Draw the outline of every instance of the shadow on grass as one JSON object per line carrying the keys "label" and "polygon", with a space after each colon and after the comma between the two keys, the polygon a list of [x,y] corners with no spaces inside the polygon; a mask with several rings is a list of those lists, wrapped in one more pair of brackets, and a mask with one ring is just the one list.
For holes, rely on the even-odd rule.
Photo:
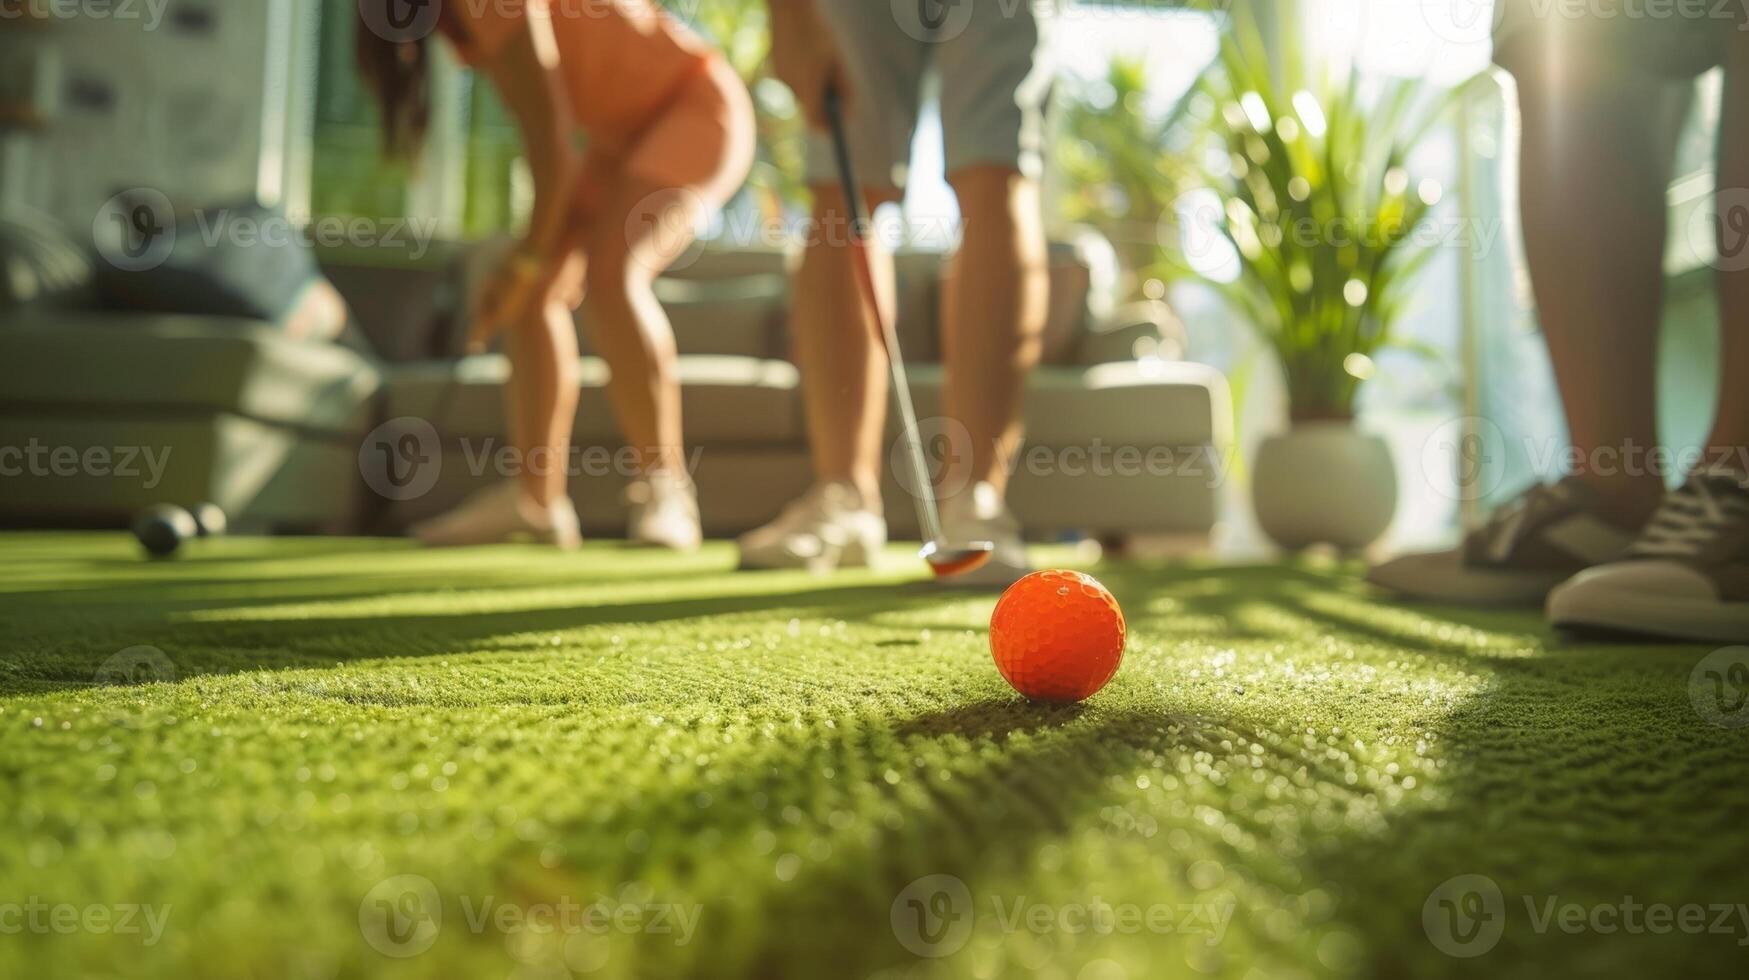
{"label": "shadow on grass", "polygon": [[[1290,881],[1331,898],[1329,919],[1315,924],[1317,969],[1358,976],[1547,975],[1560,972],[1627,977],[1665,971],[1724,976],[1738,968],[1744,931],[1696,936],[1609,925],[1569,932],[1541,920],[1552,906],[1621,907],[1624,903],[1732,907],[1749,891],[1740,816],[1749,812],[1749,742],[1698,718],[1688,700],[1689,671],[1704,650],[1678,646],[1585,646],[1556,641],[1534,613],[1395,606],[1338,573],[1263,569],[1107,568],[1101,577],[1129,603],[1145,608],[1150,596],[1172,598],[1171,612],[1131,617],[1139,634],[1166,629],[1178,618],[1206,624],[1203,640],[1223,635],[1215,623],[1249,621],[1244,629],[1267,638],[1267,614],[1310,623],[1332,642],[1394,648],[1480,678],[1480,689],[1424,729],[1400,734],[1427,740],[1442,763],[1397,803],[1382,807],[1383,824],[1342,823],[1312,836]],[[757,905],[760,916],[811,923],[801,933],[755,931],[729,972],[796,977],[824,970],[862,974],[918,962],[884,929],[890,903],[908,883],[928,874],[954,875],[970,884],[1014,874],[1039,843],[1059,838],[1113,799],[1108,781],[1158,758],[1208,750],[1232,735],[1271,745],[1263,766],[1374,805],[1388,787],[1376,773],[1359,780],[1297,744],[1294,719],[1247,716],[1214,720],[1093,707],[1046,708],[998,699],[912,715],[854,743],[817,746],[805,764],[849,769],[867,755],[866,742],[890,738],[906,748],[940,742],[976,753],[977,763],[903,808],[904,822],[877,835],[864,859],[809,867],[795,889],[770,888]],[[1479,908],[1502,923],[1497,945],[1481,950],[1462,941],[1473,933],[1487,943],[1487,921],[1450,918],[1476,906],[1441,885],[1458,875],[1481,875],[1499,891]],[[770,771],[726,792],[766,794],[776,808],[787,784]],[[851,804],[846,797],[794,799],[810,813]],[[665,827],[684,802],[656,800]],[[1264,838],[1252,813],[1224,814]],[[1244,909],[1253,935],[1270,909]],[[693,830],[724,829],[721,822],[700,816]],[[792,746],[774,751],[770,767],[791,756]],[[1279,637],[1304,642],[1304,633],[1284,628]],[[1243,867],[1248,856],[1232,850],[1230,864]],[[612,830],[596,842],[611,854]]]}
{"label": "shadow on grass", "polygon": [[[610,804],[587,823],[561,828],[567,852],[578,856],[569,869],[543,869],[534,848],[500,865],[500,885],[524,904],[550,902],[574,885],[573,875],[604,883],[643,879],[654,869],[677,888],[717,898],[728,888],[745,902],[713,904],[708,959],[661,963],[664,975],[769,977],[860,976],[917,962],[887,926],[894,897],[921,876],[952,874],[977,891],[982,880],[1021,867],[1040,842],[1061,838],[1088,809],[1100,806],[1108,778],[1141,765],[1140,751],[1162,748],[1165,717],[1157,712],[1033,705],[1017,699],[994,699],[895,718],[877,714],[860,718],[854,732],[797,734],[769,741],[708,786],[676,780],[630,800]],[[813,837],[831,842],[830,860],[808,860],[789,886],[770,876],[730,884],[715,875],[724,848],[737,847],[768,825],[785,832],[779,848],[802,847]],[[940,760],[946,775],[905,764],[919,754]],[[889,778],[852,779],[871,765],[891,766]],[[873,825],[835,824],[832,815],[853,813]],[[624,846],[629,836],[643,839],[648,849],[633,853]],[[698,805],[699,791],[708,789],[709,807]]]}
{"label": "shadow on grass", "polygon": [[[1680,645],[1582,644],[1541,632],[1533,656],[1475,658],[1470,667],[1487,675],[1483,688],[1430,728],[1445,758],[1436,800],[1405,807],[1382,835],[1340,837],[1312,864],[1317,873],[1352,898],[1342,906],[1351,932],[1362,939],[1355,972],[1375,976],[1545,976],[1558,971],[1580,976],[1733,975],[1739,972],[1749,920],[1723,935],[1649,932],[1643,910],[1637,928],[1629,929],[1624,904],[1734,906],[1749,892],[1741,815],[1749,812],[1749,740],[1701,719],[1689,699],[1690,672],[1707,649]],[[1511,621],[1508,614],[1416,607],[1415,613],[1458,626],[1492,631]],[[1584,910],[1584,924],[1569,932],[1547,913],[1570,905]]]}
{"label": "shadow on grass", "polygon": [[[1388,646],[1482,677],[1481,688],[1418,735],[1435,746],[1444,767],[1391,810],[1382,833],[1350,828],[1320,841],[1304,861],[1307,879],[1331,894],[1344,941],[1331,944],[1324,966],[1338,972],[1377,977],[1571,974],[1628,977],[1666,972],[1725,976],[1738,969],[1749,920],[1725,934],[1652,933],[1643,917],[1632,931],[1617,911],[1570,932],[1546,919],[1550,907],[1623,908],[1625,903],[1733,907],[1749,893],[1741,815],[1749,812],[1749,733],[1709,725],[1689,702],[1690,673],[1707,647],[1587,642],[1551,633],[1536,612],[1394,604],[1345,575],[1259,569],[1191,573],[1132,568],[1114,571],[1107,584],[1118,590],[1156,582],[1186,614],[1239,622],[1256,605],[1315,624],[1334,641]],[[1495,890],[1470,900],[1467,886],[1485,879]],[[1473,645],[1477,637],[1498,641],[1486,650]]]}
{"label": "shadow on grass", "polygon": [[[1222,813],[1255,839],[1269,841],[1269,820],[1298,819],[1304,845],[1274,887],[1286,905],[1314,892],[1329,896],[1327,917],[1301,926],[1333,941],[1271,936],[1258,922],[1273,909],[1240,909],[1236,928],[1304,954],[1308,971],[1374,976],[1696,973],[1722,975],[1740,962],[1736,936],[1538,931],[1524,900],[1567,904],[1740,902],[1749,893],[1742,830],[1749,803],[1749,733],[1709,727],[1688,704],[1689,671],[1704,649],[1557,644],[1535,614],[1393,606],[1342,573],[1297,566],[1236,567],[1111,564],[1096,571],[1127,608],[1138,639],[1219,647],[1243,638],[1303,651],[1311,661],[1348,646],[1396,651],[1479,680],[1475,693],[1421,727],[1393,734],[1426,741],[1440,764],[1371,824],[1313,825],[1304,814]],[[1087,706],[1043,707],[1001,697],[911,711],[855,701],[833,706],[840,728],[777,728],[720,766],[687,771],[651,764],[640,783],[608,786],[584,816],[557,827],[570,863],[551,871],[533,844],[497,867],[507,892],[526,904],[563,893],[575,873],[608,885],[649,876],[701,894],[727,896],[709,951],[688,949],[674,972],[703,976],[854,976],[918,963],[887,926],[891,903],[910,882],[930,874],[956,875],[977,891],[981,882],[1013,880],[1042,845],[1084,832],[1136,772],[1204,753],[1219,757],[1228,740],[1269,747],[1256,762],[1265,775],[1308,782],[1345,805],[1377,804],[1390,788],[1384,776],[1349,773],[1303,739],[1300,718],[1195,715],[1165,694],[1157,711],[1096,700]],[[311,578],[260,579],[261,598],[175,594],[176,582],[138,583],[109,611],[65,593],[51,622],[23,596],[0,603],[0,620],[28,621],[0,694],[86,683],[109,651],[140,642],[175,650],[180,675],[293,666],[330,667],[338,660],[449,655],[524,634],[720,617],[753,630],[792,616],[882,624],[893,614],[917,615],[968,598],[906,583],[717,579],[740,594],[452,615],[332,615],[240,621],[166,622],[164,611],[285,605],[285,589]],[[1445,955],[1438,918],[1472,906],[1440,903],[1434,891],[1455,875],[1485,875],[1501,892],[1499,944],[1473,960]],[[1227,844],[1211,823],[1179,824],[1243,875],[1256,858]],[[792,878],[725,879],[726,869],[768,868],[791,848],[797,856]],[[550,582],[551,568],[475,583],[482,594]],[[768,827],[777,843],[757,862],[722,858]],[[906,637],[875,637],[873,645],[909,646],[918,627],[967,628],[944,617],[938,624],[905,619]],[[429,592],[434,580],[422,576],[370,593]],[[358,598],[358,581],[339,569],[333,598]],[[1399,706],[1365,698],[1345,710],[1390,713]],[[202,576],[204,589],[229,587],[223,576]],[[829,845],[822,857],[807,851],[814,837]]]}
{"label": "shadow on grass", "polygon": [[[73,621],[52,616],[38,628],[21,628],[10,651],[11,670],[0,674],[0,695],[36,691],[57,682],[72,686],[88,684],[106,660],[120,650],[139,645],[158,646],[171,658],[179,678],[244,670],[329,667],[352,660],[448,655],[500,648],[504,638],[521,634],[548,634],[592,627],[635,625],[742,616],[764,623],[798,616],[864,622],[897,610],[926,607],[944,601],[941,593],[884,581],[794,590],[794,579],[773,580],[773,590],[689,598],[441,614],[287,614],[286,618],[165,621],[168,614],[199,609],[241,609],[285,604],[278,596],[228,601],[177,598],[176,583],[138,598],[154,611],[140,615],[99,616],[95,608],[80,606]],[[363,601],[432,591],[409,584],[406,590],[344,591],[333,598]],[[471,592],[493,596],[517,589],[519,584],[497,581]],[[457,590],[453,605],[463,603],[470,590]],[[0,604],[0,623],[8,621],[8,608]],[[763,581],[746,575],[733,581]],[[40,621],[40,608],[29,617]]]}

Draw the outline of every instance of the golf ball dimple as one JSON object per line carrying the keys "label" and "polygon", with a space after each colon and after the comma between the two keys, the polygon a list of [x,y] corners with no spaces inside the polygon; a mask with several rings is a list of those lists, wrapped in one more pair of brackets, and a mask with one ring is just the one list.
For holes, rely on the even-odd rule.
{"label": "golf ball dimple", "polygon": [[999,671],[1018,692],[1036,701],[1079,702],[1100,690],[1115,673],[1122,659],[1127,626],[1117,601],[1095,578],[1075,571],[1045,570],[1027,575],[1003,593],[992,614],[990,634],[991,651]]}

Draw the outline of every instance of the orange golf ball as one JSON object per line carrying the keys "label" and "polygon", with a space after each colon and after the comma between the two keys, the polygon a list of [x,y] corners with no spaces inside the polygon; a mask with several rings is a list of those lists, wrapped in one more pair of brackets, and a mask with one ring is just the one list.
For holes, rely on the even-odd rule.
{"label": "orange golf ball", "polygon": [[1019,693],[1037,701],[1074,702],[1086,699],[1104,687],[1119,667],[1125,643],[1126,623],[1115,597],[1093,577],[1070,570],[1045,570],[1029,574],[1008,588],[997,602],[991,619],[990,642],[995,664],[1004,677]]}

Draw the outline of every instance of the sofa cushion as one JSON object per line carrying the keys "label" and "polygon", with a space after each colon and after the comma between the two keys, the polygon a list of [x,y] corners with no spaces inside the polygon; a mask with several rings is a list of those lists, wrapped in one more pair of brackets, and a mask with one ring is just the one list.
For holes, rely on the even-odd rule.
{"label": "sofa cushion", "polygon": [[1122,305],[1108,316],[1094,322],[1077,340],[1070,352],[1070,363],[1085,365],[1142,359],[1182,360],[1189,355],[1188,333],[1182,321],[1168,304],[1160,301],[1142,300]]}
{"label": "sofa cushion", "polygon": [[16,325],[0,331],[0,400],[12,406],[70,406],[84,411],[136,415],[222,411],[256,420],[323,432],[356,433],[366,430],[380,379],[377,369],[353,351],[333,344],[289,339],[283,332],[258,321],[220,317],[89,312],[25,313]]}
{"label": "sofa cushion", "polygon": [[[1149,359],[1078,367],[1046,366],[1031,374],[1022,402],[1027,444],[1058,447],[1098,445],[1113,446],[1199,446],[1224,443],[1230,435],[1230,398],[1224,377],[1216,369],[1200,364]],[[941,415],[944,370],[938,365],[913,365],[908,369],[920,420]],[[889,412],[888,434],[897,435],[896,422]]]}
{"label": "sofa cushion", "polygon": [[[708,249],[694,262],[688,262],[691,252],[655,284],[655,292],[669,317],[680,353],[768,358],[785,356],[781,327],[787,314],[790,279],[782,252],[757,250],[742,252]],[[393,360],[443,359],[461,352],[470,323],[469,300],[514,240],[500,235],[470,245],[453,260],[451,271],[439,281],[425,283],[425,296],[409,295],[418,317],[408,328],[372,329],[395,353]],[[374,314],[390,321],[407,320],[404,309],[382,309],[358,276],[348,276],[341,290],[353,299],[353,307],[367,322]],[[580,349],[585,354],[595,353],[586,306],[576,312]],[[403,280],[430,274],[387,269],[379,271],[387,284],[393,275]],[[405,357],[406,338],[416,338],[414,355]],[[393,295],[404,290],[391,287]]]}
{"label": "sofa cushion", "polygon": [[894,260],[897,319],[895,325],[901,348],[908,363],[937,362],[941,356],[940,325],[941,282],[948,270],[947,255],[938,252],[919,250],[906,250],[895,255]]}
{"label": "sofa cushion", "polygon": [[[784,361],[732,356],[684,355],[679,358],[678,373],[682,388],[682,408],[688,444],[712,443],[750,445],[798,442],[802,437],[798,374],[794,366]],[[454,364],[434,362],[397,367],[389,374],[386,418],[408,416],[430,420],[446,436],[467,438],[506,437],[502,389],[509,376],[508,362],[499,354],[472,356]],[[574,438],[579,444],[616,445],[622,442],[607,399],[608,367],[599,358],[580,358],[580,394]]]}
{"label": "sofa cushion", "polygon": [[1120,289],[1118,260],[1110,244],[1098,232],[1082,229],[1064,240],[1051,242],[1049,250],[1050,295],[1041,358],[1044,364],[1073,363],[1078,342],[1087,333],[1110,318]]}
{"label": "sofa cushion", "polygon": [[[788,358],[791,354],[788,326],[791,283],[800,254],[776,248],[704,246],[683,255],[657,282],[657,294],[669,314],[681,353]],[[416,360],[458,351],[467,328],[466,299],[513,240],[502,236],[462,246],[449,272],[435,275],[428,270],[330,269],[330,274],[366,327],[374,345],[391,361]],[[1115,255],[1098,233],[1082,230],[1050,245],[1048,270],[1052,289],[1044,336],[1044,364],[1076,363],[1080,338],[1111,316],[1119,286]],[[938,362],[941,356],[940,315],[944,276],[951,270],[947,252],[909,247],[895,254],[896,329],[908,362]],[[585,353],[591,350],[585,311],[578,316]]]}
{"label": "sofa cushion", "polygon": [[769,245],[724,245],[704,243],[694,245],[679,257],[663,274],[663,278],[696,281],[707,281],[766,276],[789,277],[800,258],[799,252]]}
{"label": "sofa cushion", "polygon": [[[938,327],[942,276],[945,269],[943,253],[921,250],[900,251],[894,257],[896,312],[895,328],[907,362],[934,362],[939,360],[941,352]],[[781,356],[792,357],[790,314],[785,310],[778,319],[778,345]]]}
{"label": "sofa cushion", "polygon": [[[1064,241],[1054,241],[1049,245],[1048,268],[1050,296],[1043,339],[1042,363],[1049,364],[1076,363],[1080,339],[1111,315],[1119,288],[1116,258],[1109,244],[1095,232],[1081,232]],[[953,272],[949,253],[922,249],[905,249],[894,255],[897,319],[895,325],[907,363],[934,363],[942,359],[941,306],[946,278]]]}
{"label": "sofa cushion", "polygon": [[[277,529],[339,533],[356,533],[362,504],[357,433],[320,433],[244,418],[225,412],[161,412],[123,417],[89,413],[72,405],[35,407],[27,414],[0,412],[0,446],[46,447],[38,465],[25,466],[6,480],[0,521],[19,524],[56,523],[122,525],[143,506],[168,502],[189,506],[207,500],[225,509],[233,530],[249,533]],[[76,473],[62,462],[62,452],[81,461]]]}
{"label": "sofa cushion", "polygon": [[[96,282],[105,304],[113,310],[142,313],[234,317],[283,324],[293,316],[311,285],[322,278],[311,251],[291,233],[289,220],[278,211],[247,201],[209,207],[196,212],[181,209],[156,214],[152,220],[164,222],[170,237],[150,240],[169,245],[162,258],[148,253],[143,267],[121,261],[120,228],[99,221],[99,250],[112,261],[98,264]],[[120,206],[154,211],[149,195],[130,199],[123,194]],[[327,335],[337,334],[342,323],[333,323]],[[234,235],[216,232],[233,228]]]}
{"label": "sofa cushion", "polygon": [[461,351],[466,323],[461,311],[463,300],[458,278],[451,269],[435,262],[429,267],[376,267],[333,262],[324,264],[323,272],[344,299],[377,355],[387,361],[408,362],[453,356]]}
{"label": "sofa cushion", "polygon": [[[760,358],[783,357],[780,339],[788,305],[789,279],[779,273],[715,280],[661,279],[654,289],[672,324],[678,350],[683,354],[742,356]],[[584,349],[592,348],[587,331],[587,310],[579,311],[579,322],[584,328]]]}

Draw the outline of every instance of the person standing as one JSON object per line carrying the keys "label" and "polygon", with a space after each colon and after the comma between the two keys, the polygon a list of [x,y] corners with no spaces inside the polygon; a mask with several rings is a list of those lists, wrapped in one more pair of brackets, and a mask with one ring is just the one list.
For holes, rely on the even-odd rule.
{"label": "person standing", "polygon": [[[1407,595],[1438,600],[1545,605],[1552,624],[1721,643],[1749,640],[1749,384],[1749,169],[1749,27],[1740,8],[1672,9],[1661,18],[1630,16],[1625,0],[1606,0],[1579,14],[1524,0],[1502,0],[1494,57],[1516,80],[1522,120],[1521,201],[1525,254],[1578,468],[1553,484],[1533,487],[1450,551],[1405,556],[1372,569],[1370,581]],[[1693,467],[1674,490],[1656,467],[1622,463],[1657,445],[1655,373],[1663,293],[1667,205],[1675,148],[1697,75],[1720,65],[1725,73],[1717,163],[1721,394],[1713,425]]]}
{"label": "person standing", "polygon": [[[1004,501],[1010,460],[1020,445],[1022,388],[1039,357],[1048,297],[1047,256],[1040,192],[1046,110],[1054,81],[1045,48],[1049,4],[927,0],[770,0],[773,70],[794,92],[810,126],[807,179],[813,198],[812,229],[795,283],[791,322],[816,483],[772,522],[740,537],[741,565],[752,568],[835,567],[866,564],[887,540],[879,484],[887,397],[887,372],[872,316],[856,283],[847,204],[838,185],[824,114],[824,93],[830,84],[842,94],[852,153],[870,208],[902,200],[927,71],[939,73],[946,176],[961,212],[960,243],[949,264],[943,292],[944,414],[969,437],[968,451],[949,461],[941,516],[949,539],[993,541],[993,560],[965,580],[971,584],[1004,585],[1029,571],[1019,525]],[[871,242],[877,290],[886,309],[895,308],[892,258]]]}

